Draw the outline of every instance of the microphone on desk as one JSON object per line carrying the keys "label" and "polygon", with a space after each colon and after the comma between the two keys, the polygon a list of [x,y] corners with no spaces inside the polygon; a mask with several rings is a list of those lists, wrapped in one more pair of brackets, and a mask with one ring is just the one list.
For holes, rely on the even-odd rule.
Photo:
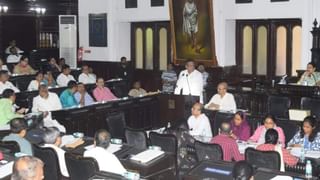
{"label": "microphone on desk", "polygon": [[188,74],[186,74],[187,82],[188,87],[189,91],[189,95],[191,95],[191,91],[190,86],[188,79]]}

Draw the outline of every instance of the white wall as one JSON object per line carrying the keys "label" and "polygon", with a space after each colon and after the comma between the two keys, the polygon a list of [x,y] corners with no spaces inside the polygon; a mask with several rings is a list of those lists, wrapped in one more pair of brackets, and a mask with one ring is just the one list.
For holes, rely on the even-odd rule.
{"label": "white wall", "polygon": [[[80,45],[86,49],[90,49],[92,53],[83,55],[85,60],[100,61],[119,61],[120,56],[126,56],[131,60],[130,53],[131,46],[130,41],[130,22],[136,22],[159,21],[166,21],[170,19],[169,14],[169,7],[168,0],[165,0],[165,7],[150,7],[150,0],[138,0],[138,8],[129,9],[125,9],[125,0],[79,0],[79,25]],[[302,69],[311,59],[311,55],[310,51],[312,43],[312,37],[310,32],[314,18],[317,17],[320,21],[320,11],[317,10],[320,5],[320,0],[291,0],[287,2],[283,2],[271,3],[270,0],[253,0],[253,3],[243,4],[235,4],[235,0],[213,0],[214,8],[213,8],[215,31],[216,51],[218,62],[220,66],[235,65],[235,19],[260,19],[283,18],[300,18],[302,21],[302,52],[301,63]],[[108,13],[108,48],[98,48],[88,47],[88,13],[101,13],[104,12]]]}

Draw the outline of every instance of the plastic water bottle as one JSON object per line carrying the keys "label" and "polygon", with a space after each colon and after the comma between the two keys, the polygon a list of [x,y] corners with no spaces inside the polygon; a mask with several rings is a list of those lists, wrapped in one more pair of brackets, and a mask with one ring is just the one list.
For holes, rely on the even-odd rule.
{"label": "plastic water bottle", "polygon": [[312,168],[311,161],[309,160],[307,160],[306,168],[305,172],[305,176],[307,179],[312,178]]}
{"label": "plastic water bottle", "polygon": [[304,147],[301,148],[300,157],[300,162],[304,163],[305,159],[305,151]]}

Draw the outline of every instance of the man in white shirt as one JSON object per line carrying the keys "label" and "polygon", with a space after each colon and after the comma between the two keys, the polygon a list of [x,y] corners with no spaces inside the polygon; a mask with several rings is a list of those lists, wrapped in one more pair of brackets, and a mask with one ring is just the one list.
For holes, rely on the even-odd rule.
{"label": "man in white shirt", "polygon": [[192,108],[192,114],[189,118],[188,120],[189,132],[192,136],[197,136],[212,137],[212,134],[210,122],[208,118],[205,114],[202,113],[203,105],[199,103],[195,103]]}
{"label": "man in white shirt", "polygon": [[19,48],[16,46],[16,42],[17,41],[13,40],[9,42],[9,46],[6,48],[5,52],[6,54],[10,54],[11,53],[10,49],[13,48],[14,48],[17,53],[20,53],[18,54],[25,52],[23,51]]}
{"label": "man in white shirt", "polygon": [[45,117],[44,118],[44,126],[47,127],[56,127],[58,128],[60,132],[64,132],[65,134],[66,130],[65,127],[55,120],[52,120],[51,111],[59,110],[62,109],[62,106],[59,98],[57,94],[53,93],[48,91],[48,87],[46,85],[42,84],[39,87],[39,95],[33,98],[33,103],[32,112],[43,112]]}
{"label": "man in white shirt", "polygon": [[8,81],[9,78],[8,71],[2,70],[0,70],[0,94],[2,94],[5,89],[11,89],[16,93],[21,91],[13,85],[10,81]]}
{"label": "man in white shirt", "polygon": [[203,103],[203,97],[202,93],[203,89],[203,81],[202,74],[197,70],[195,70],[195,64],[193,60],[188,60],[185,66],[186,70],[181,71],[179,75],[178,81],[177,81],[175,90],[174,94],[190,95],[195,96],[200,96],[200,102]]}
{"label": "man in white shirt", "polygon": [[[44,145],[43,147],[46,147],[54,149],[58,157],[59,164],[60,168],[61,174],[66,177],[69,177],[65,161],[65,152],[61,147],[62,144],[64,144],[64,142],[62,142],[62,138],[59,131],[56,127],[50,127],[46,129],[43,137]],[[83,144],[84,141],[81,139],[79,139],[77,140],[71,144],[67,144],[63,146],[67,147],[71,147],[75,148],[77,146],[81,144]]]}
{"label": "man in white shirt", "polygon": [[79,81],[80,82],[84,84],[95,84],[96,82],[96,76],[94,74],[90,74],[89,71],[89,66],[87,65],[83,65],[82,68],[82,73],[80,74],[78,79]]}
{"label": "man in white shirt", "polygon": [[236,110],[236,103],[233,95],[232,94],[227,92],[227,90],[228,86],[226,82],[221,82],[220,84],[219,82],[217,89],[218,93],[214,95],[211,99],[205,106],[206,109],[217,110],[227,111],[231,111],[235,112]]}
{"label": "man in white shirt", "polygon": [[72,75],[70,75],[71,70],[69,65],[63,65],[62,70],[62,74],[61,72],[57,78],[57,83],[60,87],[64,87],[68,85],[68,82],[72,80],[72,81],[76,81]]}
{"label": "man in white shirt", "polygon": [[95,136],[94,145],[95,147],[85,151],[84,153],[84,157],[90,157],[94,158],[98,162],[99,170],[101,171],[105,171],[113,173],[122,175],[126,172],[127,172],[118,159],[115,155],[107,151],[110,141],[110,134],[105,130],[103,129],[96,131]]}
{"label": "man in white shirt", "polygon": [[20,60],[22,56],[19,54],[18,53],[16,48],[15,47],[11,47],[10,50],[10,54],[7,58],[7,63],[18,63]]}

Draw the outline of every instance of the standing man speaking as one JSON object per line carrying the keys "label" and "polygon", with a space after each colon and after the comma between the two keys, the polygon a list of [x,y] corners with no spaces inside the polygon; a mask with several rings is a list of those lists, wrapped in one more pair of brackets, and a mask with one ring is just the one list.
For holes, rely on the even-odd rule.
{"label": "standing man speaking", "polygon": [[200,103],[203,103],[203,98],[202,94],[203,90],[203,85],[202,74],[198,71],[195,68],[195,62],[192,60],[187,60],[185,67],[186,69],[180,72],[178,80],[176,84],[176,86],[174,94],[180,95],[179,94],[185,95],[198,96],[200,97]]}

